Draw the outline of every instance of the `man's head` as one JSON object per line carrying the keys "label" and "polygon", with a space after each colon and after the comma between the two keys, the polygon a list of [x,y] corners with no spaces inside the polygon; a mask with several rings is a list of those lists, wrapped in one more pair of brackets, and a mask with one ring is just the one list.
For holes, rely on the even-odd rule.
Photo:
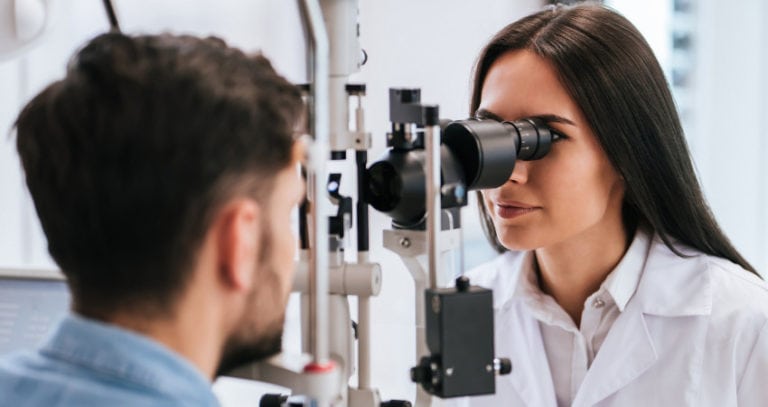
{"label": "man's head", "polygon": [[257,324],[232,335],[230,348],[238,350],[255,335],[244,330],[263,330],[265,325],[280,325],[290,280],[294,246],[289,226],[290,210],[299,198],[301,186],[294,166],[297,154],[293,137],[293,129],[301,111],[301,98],[297,89],[277,74],[263,56],[248,56],[219,40],[170,35],[130,37],[119,34],[105,34],[90,41],[71,61],[65,78],[47,87],[24,108],[17,121],[17,145],[33,200],[49,245],[50,254],[68,278],[76,312],[95,318],[108,320],[112,314],[129,312],[145,316],[171,315],[193,281],[201,264],[215,268],[224,282],[247,294],[249,305],[264,306],[249,313],[276,315],[272,318],[262,316]]}

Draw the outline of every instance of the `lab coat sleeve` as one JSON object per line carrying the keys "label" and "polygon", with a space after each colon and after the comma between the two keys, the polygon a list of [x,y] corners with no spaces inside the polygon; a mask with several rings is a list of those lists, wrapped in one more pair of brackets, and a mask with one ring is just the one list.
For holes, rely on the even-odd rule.
{"label": "lab coat sleeve", "polygon": [[738,387],[738,406],[742,407],[761,406],[765,406],[768,399],[768,387],[766,380],[768,377],[768,322],[762,328],[755,344],[748,359]]}

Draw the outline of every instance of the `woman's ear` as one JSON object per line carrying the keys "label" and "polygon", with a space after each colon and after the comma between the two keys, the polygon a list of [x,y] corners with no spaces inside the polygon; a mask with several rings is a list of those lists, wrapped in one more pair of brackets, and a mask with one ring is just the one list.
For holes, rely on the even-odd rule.
{"label": "woman's ear", "polygon": [[219,214],[218,221],[218,240],[219,278],[224,285],[236,291],[244,290],[248,291],[252,286],[258,259],[260,255],[259,251],[261,247],[263,214],[260,205],[253,199],[240,198],[229,202]]}

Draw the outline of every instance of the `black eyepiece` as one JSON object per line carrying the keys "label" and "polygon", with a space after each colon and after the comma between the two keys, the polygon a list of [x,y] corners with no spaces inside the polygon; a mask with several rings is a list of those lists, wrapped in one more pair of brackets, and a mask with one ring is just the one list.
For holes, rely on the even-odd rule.
{"label": "black eyepiece", "polygon": [[515,121],[500,122],[488,119],[470,119],[451,122],[445,129],[442,141],[452,152],[463,167],[468,189],[472,190],[498,187],[508,180],[517,159],[526,160],[534,160],[542,158],[549,152],[554,134],[540,118],[528,118]]}
{"label": "black eyepiece", "polygon": [[[551,130],[543,119],[537,118],[526,118],[514,121],[499,121],[488,119],[471,119],[449,122],[441,121],[440,171],[441,179],[441,208],[453,210],[467,204],[467,191],[472,190],[495,188],[505,183],[511,175],[517,160],[535,160],[544,157],[550,150],[552,141],[560,135]],[[420,104],[420,89],[390,89],[390,118],[393,130],[388,139],[389,148],[383,157],[371,165],[364,173],[362,196],[365,202],[391,217],[394,227],[408,229],[424,228],[426,194],[425,169],[426,160],[423,139],[423,127],[437,124],[435,107]]]}

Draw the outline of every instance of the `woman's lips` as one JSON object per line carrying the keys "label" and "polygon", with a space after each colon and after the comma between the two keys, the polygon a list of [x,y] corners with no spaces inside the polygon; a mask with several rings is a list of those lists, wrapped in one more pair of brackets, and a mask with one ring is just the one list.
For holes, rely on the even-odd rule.
{"label": "woman's lips", "polygon": [[495,212],[498,217],[505,219],[510,219],[519,217],[533,212],[541,208],[537,207],[514,202],[515,203],[495,203]]}

